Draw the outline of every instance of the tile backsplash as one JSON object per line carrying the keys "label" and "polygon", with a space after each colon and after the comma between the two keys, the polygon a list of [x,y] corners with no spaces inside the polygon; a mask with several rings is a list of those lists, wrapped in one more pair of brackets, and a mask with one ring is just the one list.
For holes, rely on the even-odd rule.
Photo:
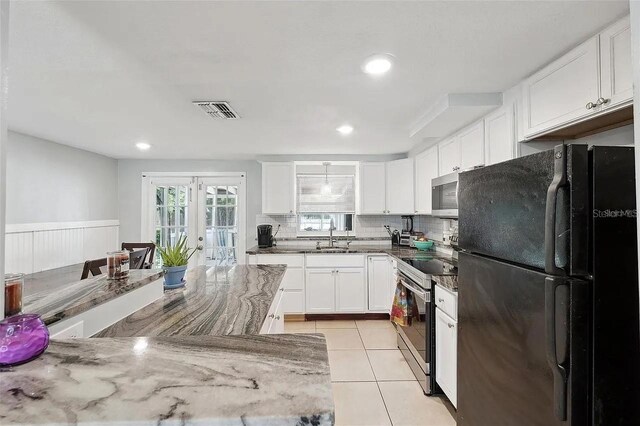
{"label": "tile backsplash", "polygon": [[[401,216],[388,215],[372,216],[362,216],[357,215],[354,220],[355,237],[364,239],[373,238],[388,238],[388,234],[383,225],[389,225],[392,230],[397,229],[399,232],[402,228]],[[428,216],[414,216],[414,230],[424,232],[427,237],[436,241],[448,243],[448,239],[451,227],[457,227],[457,220],[453,219],[444,219]],[[297,236],[297,217],[293,215],[256,215],[256,224],[271,224],[275,231],[280,224],[280,229],[276,238],[281,240],[284,239],[295,239]]]}

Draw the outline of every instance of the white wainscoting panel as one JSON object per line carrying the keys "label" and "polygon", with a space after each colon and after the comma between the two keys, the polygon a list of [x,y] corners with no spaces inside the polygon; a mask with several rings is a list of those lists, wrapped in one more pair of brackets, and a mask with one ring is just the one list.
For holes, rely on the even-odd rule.
{"label": "white wainscoting panel", "polygon": [[83,250],[83,229],[65,229],[61,230],[57,230],[37,231],[33,233],[33,242],[34,272],[58,268],[83,262],[84,260],[82,256]]}
{"label": "white wainscoting panel", "polygon": [[7,230],[5,246],[5,270],[13,272],[33,273],[81,263],[86,260],[104,257],[108,251],[118,250],[119,246],[119,223],[116,219],[107,221],[95,221],[79,222],[7,225]]}
{"label": "white wainscoting panel", "polygon": [[96,259],[105,257],[107,252],[116,250],[120,248],[119,237],[119,227],[114,227],[84,228],[83,245],[84,249],[83,256],[83,260]]}
{"label": "white wainscoting panel", "polygon": [[33,272],[33,232],[23,233],[6,234],[5,239],[5,273],[20,272],[28,274]]}

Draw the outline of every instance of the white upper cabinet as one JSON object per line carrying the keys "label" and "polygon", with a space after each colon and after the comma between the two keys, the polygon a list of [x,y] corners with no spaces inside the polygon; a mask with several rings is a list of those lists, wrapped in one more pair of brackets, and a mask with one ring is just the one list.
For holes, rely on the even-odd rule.
{"label": "white upper cabinet", "polygon": [[524,130],[526,138],[591,114],[599,97],[599,40],[597,36],[590,39],[559,59],[544,68],[525,80],[523,87]]}
{"label": "white upper cabinet", "polygon": [[631,104],[633,99],[632,87],[633,83],[631,49],[630,18],[627,16],[536,73],[523,82],[524,137],[529,139],[585,120],[595,115],[602,114]]}
{"label": "white upper cabinet", "polygon": [[262,210],[263,214],[293,214],[295,210],[294,183],[294,164],[289,162],[279,163],[265,163],[262,163]]}
{"label": "white upper cabinet", "polygon": [[454,172],[460,169],[460,143],[458,137],[453,137],[438,144],[439,162],[439,175],[445,175]]}
{"label": "white upper cabinet", "polygon": [[414,162],[413,158],[407,158],[388,162],[387,167],[386,194],[387,193],[386,203],[387,207],[387,213],[394,214],[415,214],[414,199]]}
{"label": "white upper cabinet", "polygon": [[485,158],[485,164],[490,165],[515,158],[515,141],[514,112],[513,105],[508,105],[500,108],[486,117],[484,123],[486,149]]}
{"label": "white upper cabinet", "polygon": [[432,191],[431,180],[439,176],[439,171],[438,146],[436,145],[419,154],[415,158],[415,174],[416,178],[415,185],[415,209],[417,214],[431,214],[432,210]]}
{"label": "white upper cabinet", "polygon": [[482,120],[465,129],[458,134],[460,155],[460,168],[463,170],[476,166],[484,165],[485,161],[484,146],[485,144],[484,123]]}
{"label": "white upper cabinet", "polygon": [[388,213],[386,205],[386,163],[382,162],[377,162],[367,163],[360,163],[359,172],[359,214],[379,215]]}
{"label": "white upper cabinet", "polygon": [[623,19],[615,23],[600,34],[601,70],[601,88],[603,100],[607,102],[602,105],[602,109],[608,109],[632,100],[633,94],[633,82],[630,20],[629,15]]}

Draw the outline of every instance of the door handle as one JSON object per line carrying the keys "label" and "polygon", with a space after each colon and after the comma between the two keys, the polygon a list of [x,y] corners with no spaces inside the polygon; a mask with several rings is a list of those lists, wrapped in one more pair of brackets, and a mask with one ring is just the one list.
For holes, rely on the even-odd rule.
{"label": "door handle", "polygon": [[[561,330],[564,334],[563,342],[565,347],[558,348],[556,313],[556,293],[560,287],[566,287],[566,280],[556,277],[545,277],[545,301],[546,343],[546,355],[547,361],[552,371],[554,380],[554,411],[557,418],[561,421],[566,421],[567,415],[567,371],[563,364],[567,356],[568,328],[567,323],[569,319],[567,310],[568,308],[566,300],[561,301],[563,319],[560,322]],[[557,356],[560,348],[561,359]]]}
{"label": "door handle", "polygon": [[203,246],[201,245],[199,245],[195,248],[197,248],[197,250],[201,251],[203,250]]}
{"label": "door handle", "polygon": [[203,237],[199,237],[198,240],[199,241],[203,241]]}
{"label": "door handle", "polygon": [[565,185],[567,181],[566,174],[566,145],[562,144],[555,147],[554,152],[554,177],[549,187],[547,192],[545,216],[545,273],[557,275],[565,273],[562,269],[556,266],[555,260],[556,250],[556,219],[557,213],[556,208],[557,196],[560,188]]}

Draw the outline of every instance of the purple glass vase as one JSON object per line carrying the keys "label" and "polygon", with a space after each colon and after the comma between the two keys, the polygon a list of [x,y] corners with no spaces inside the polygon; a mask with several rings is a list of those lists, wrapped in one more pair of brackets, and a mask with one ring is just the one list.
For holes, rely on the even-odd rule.
{"label": "purple glass vase", "polygon": [[47,347],[49,342],[49,331],[39,315],[35,314],[23,314],[9,317],[0,322],[0,366],[9,366],[25,363],[37,357],[43,353]]}

